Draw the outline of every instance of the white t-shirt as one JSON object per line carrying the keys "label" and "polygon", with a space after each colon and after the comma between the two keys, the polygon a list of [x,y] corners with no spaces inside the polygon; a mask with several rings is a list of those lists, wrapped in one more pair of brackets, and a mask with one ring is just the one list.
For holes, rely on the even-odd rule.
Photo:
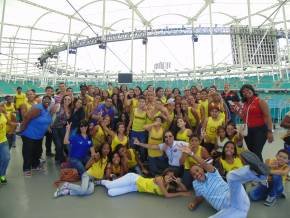
{"label": "white t-shirt", "polygon": [[182,155],[182,153],[179,149],[179,147],[188,146],[188,143],[187,143],[183,141],[173,141],[173,144],[170,146],[169,146],[164,143],[160,144],[159,145],[160,150],[164,151],[166,154],[168,158],[168,163],[170,166],[174,166],[179,167],[180,165],[179,161]]}

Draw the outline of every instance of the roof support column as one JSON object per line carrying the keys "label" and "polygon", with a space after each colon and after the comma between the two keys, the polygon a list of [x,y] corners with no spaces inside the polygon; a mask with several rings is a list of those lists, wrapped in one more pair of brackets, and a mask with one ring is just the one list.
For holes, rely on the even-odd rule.
{"label": "roof support column", "polygon": [[30,56],[31,46],[32,34],[33,30],[31,27],[30,32],[29,41],[28,48],[27,57],[25,67],[25,73],[27,76],[28,71],[28,67]]}
{"label": "roof support column", "polygon": [[67,76],[68,74],[68,64],[69,54],[71,39],[71,23],[72,19],[73,18],[69,17],[69,26],[68,33],[67,48],[66,62],[66,66],[65,70]]}
{"label": "roof support column", "polygon": [[0,52],[1,54],[1,50],[2,38],[3,33],[4,21],[5,14],[6,4],[6,0],[3,1],[2,14],[1,22],[0,33]]}
{"label": "roof support column", "polygon": [[[145,67],[144,71],[145,75],[147,75],[147,71],[148,57],[148,48],[147,43],[148,45],[147,31],[147,27],[148,29],[147,24],[145,28],[146,33],[146,37],[144,42],[145,46]],[[142,83],[144,80],[144,75],[142,75]]]}
{"label": "roof support column", "polygon": [[[105,32],[106,15],[106,0],[103,0],[103,4],[102,19],[102,42],[105,42],[106,41],[105,34],[107,34],[107,32]],[[104,50],[104,54],[103,71],[103,81],[105,84],[106,78],[106,66],[107,50],[107,46],[105,43]]]}
{"label": "roof support column", "polygon": [[250,33],[252,33],[252,28],[251,13],[251,1],[249,0],[247,0],[247,4],[248,14],[248,24]]}
{"label": "roof support column", "polygon": [[283,15],[284,29],[286,40],[286,48],[288,60],[288,64],[286,61],[286,77],[289,81],[288,68],[290,65],[290,55],[289,40],[288,31],[287,22],[285,8],[285,4],[283,4],[282,9]]}
{"label": "roof support column", "polygon": [[211,0],[208,1],[209,12],[210,28],[210,35],[211,51],[211,60],[212,72],[214,68],[214,50],[213,45],[214,47],[213,42],[213,30],[212,15],[212,6],[211,8],[213,1]]}
{"label": "roof support column", "polygon": [[133,72],[133,63],[134,53],[133,55],[134,49],[134,14],[135,16],[134,8],[131,8],[132,12],[132,17],[131,32],[131,63],[130,70],[132,74]]}
{"label": "roof support column", "polygon": [[194,38],[194,22],[192,19],[192,52],[193,56],[191,57],[193,57],[192,62],[193,60],[192,64],[193,62],[193,71],[194,81],[196,81],[196,67],[195,52],[195,44],[193,36]]}

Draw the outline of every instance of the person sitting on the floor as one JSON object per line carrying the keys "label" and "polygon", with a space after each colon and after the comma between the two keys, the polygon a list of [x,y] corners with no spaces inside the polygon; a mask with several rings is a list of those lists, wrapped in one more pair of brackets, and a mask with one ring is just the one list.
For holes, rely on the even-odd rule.
{"label": "person sitting on the floor", "polygon": [[232,217],[239,218],[246,218],[250,207],[250,202],[247,194],[243,186],[244,183],[251,181],[264,181],[267,177],[269,169],[266,165],[262,163],[256,155],[248,151],[244,151],[241,155],[245,162],[250,166],[245,166],[241,168],[230,172],[227,176],[227,182],[224,181],[217,170],[215,169],[213,165],[207,163],[201,158],[194,154],[189,147],[181,147],[180,149],[194,158],[199,164],[192,167],[190,171],[194,180],[192,184],[195,191],[195,199],[188,205],[189,209],[193,210],[205,199],[219,212],[210,217],[228,218]]}
{"label": "person sitting on the floor", "polygon": [[277,198],[285,196],[284,192],[283,194],[284,189],[284,185],[286,180],[287,175],[290,171],[290,167],[288,166],[289,156],[288,152],[284,149],[282,149],[277,152],[276,157],[276,158],[266,160],[266,164],[269,166],[270,170],[270,175],[268,178],[268,185],[260,184],[253,189],[249,194],[251,200],[256,201],[261,200],[265,200],[264,205],[269,206],[273,206],[276,202]]}

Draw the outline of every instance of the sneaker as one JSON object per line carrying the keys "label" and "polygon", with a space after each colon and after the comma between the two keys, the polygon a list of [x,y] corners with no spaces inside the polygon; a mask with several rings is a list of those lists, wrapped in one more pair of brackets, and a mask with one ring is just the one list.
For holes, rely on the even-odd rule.
{"label": "sneaker", "polygon": [[67,189],[57,189],[55,193],[54,194],[54,198],[59,198],[57,197],[69,195],[69,190]]}
{"label": "sneaker", "polygon": [[264,204],[266,206],[270,207],[275,205],[276,201],[276,197],[274,197],[268,196],[265,201]]}
{"label": "sneaker", "polygon": [[7,180],[6,177],[2,176],[0,178],[0,184],[7,184]]}
{"label": "sneaker", "polygon": [[68,188],[69,183],[68,182],[64,182],[59,188],[59,190],[69,189]]}
{"label": "sneaker", "polygon": [[31,177],[32,175],[31,171],[24,171],[23,175],[26,177]]}
{"label": "sneaker", "polygon": [[283,192],[281,194],[281,198],[287,199],[287,194],[284,189]]}
{"label": "sneaker", "polygon": [[40,165],[34,168],[32,168],[32,171],[44,171],[44,167]]}
{"label": "sneaker", "polygon": [[269,175],[269,170],[268,166],[261,161],[257,155],[252,152],[248,151],[243,151],[240,155],[245,162],[249,165],[251,170],[255,171],[257,174],[261,175],[265,175],[265,176]]}

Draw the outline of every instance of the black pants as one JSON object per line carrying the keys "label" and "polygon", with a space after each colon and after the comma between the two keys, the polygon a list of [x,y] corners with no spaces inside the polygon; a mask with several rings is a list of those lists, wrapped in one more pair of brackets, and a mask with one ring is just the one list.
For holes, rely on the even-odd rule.
{"label": "black pants", "polygon": [[46,150],[46,154],[51,154],[52,139],[52,132],[47,131],[45,137],[46,135],[45,144]]}
{"label": "black pants", "polygon": [[65,128],[53,128],[52,131],[53,137],[53,141],[55,145],[56,151],[55,160],[61,163],[65,161],[65,150],[66,150],[64,145],[63,142],[65,134]]}
{"label": "black pants", "polygon": [[245,138],[245,141],[249,150],[254,153],[263,161],[262,155],[262,151],[265,144],[267,140],[267,126],[265,125],[261,126],[252,128],[248,128],[248,134]]}
{"label": "black pants", "polygon": [[40,163],[39,160],[41,156],[42,150],[42,139],[38,140],[36,140],[23,136],[22,137],[23,145],[22,149],[23,161],[23,171],[28,171],[32,169],[32,168],[36,168],[38,167]]}

